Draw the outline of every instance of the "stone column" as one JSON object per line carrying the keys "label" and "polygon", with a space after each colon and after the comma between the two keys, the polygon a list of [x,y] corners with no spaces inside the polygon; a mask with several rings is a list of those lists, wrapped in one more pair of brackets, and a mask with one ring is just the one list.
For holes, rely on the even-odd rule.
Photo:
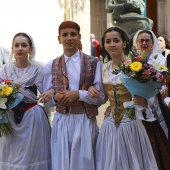
{"label": "stone column", "polygon": [[168,35],[169,37],[170,35],[170,22],[168,22],[168,17],[170,14],[170,1],[168,0],[157,0],[158,4],[157,8],[158,12],[158,34],[164,33]]}

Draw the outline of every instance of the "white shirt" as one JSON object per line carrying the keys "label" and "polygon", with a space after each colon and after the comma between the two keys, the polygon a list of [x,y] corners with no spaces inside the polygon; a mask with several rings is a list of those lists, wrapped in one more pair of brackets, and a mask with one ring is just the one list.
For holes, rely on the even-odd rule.
{"label": "white shirt", "polygon": [[[100,96],[100,98],[91,98],[89,95],[87,90],[79,90],[80,72],[81,71],[80,64],[80,53],[78,50],[73,56],[69,57],[65,55],[64,54],[64,58],[66,63],[67,74],[69,82],[69,90],[74,91],[74,90],[78,90],[79,92],[79,101],[83,101],[89,104],[99,105],[99,106],[104,103],[105,103],[105,94],[104,89],[102,85],[102,72],[101,63],[99,60],[96,67],[96,69],[94,81],[93,83],[95,87],[101,89]],[[53,88],[52,79],[52,66],[53,60],[49,62],[45,65],[44,73],[43,90],[44,92],[52,88]],[[47,103],[50,106],[54,106],[55,104],[54,100]]]}

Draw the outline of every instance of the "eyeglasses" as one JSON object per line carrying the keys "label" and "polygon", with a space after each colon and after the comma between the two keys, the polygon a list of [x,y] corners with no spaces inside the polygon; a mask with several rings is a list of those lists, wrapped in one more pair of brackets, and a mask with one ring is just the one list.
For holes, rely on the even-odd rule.
{"label": "eyeglasses", "polygon": [[140,39],[137,41],[141,44],[143,44],[145,42],[147,44],[149,44],[151,41],[151,39]]}

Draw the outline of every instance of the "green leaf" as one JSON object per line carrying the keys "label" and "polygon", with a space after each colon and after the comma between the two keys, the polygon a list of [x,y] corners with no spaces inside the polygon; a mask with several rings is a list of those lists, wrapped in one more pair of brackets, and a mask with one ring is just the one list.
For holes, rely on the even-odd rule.
{"label": "green leaf", "polygon": [[135,60],[135,58],[132,52],[130,50],[129,55],[129,57],[132,62],[136,61]]}
{"label": "green leaf", "polygon": [[154,59],[157,59],[158,55],[157,53],[154,57]]}
{"label": "green leaf", "polygon": [[126,116],[133,120],[136,119],[135,112],[135,108],[129,108],[131,109],[128,108],[125,114],[126,114]]}
{"label": "green leaf", "polygon": [[13,132],[13,129],[11,124],[9,123],[0,123],[0,137],[5,136],[7,136]]}
{"label": "green leaf", "polygon": [[147,56],[145,51],[142,52],[141,60],[142,58],[142,63],[145,63],[146,59]]}

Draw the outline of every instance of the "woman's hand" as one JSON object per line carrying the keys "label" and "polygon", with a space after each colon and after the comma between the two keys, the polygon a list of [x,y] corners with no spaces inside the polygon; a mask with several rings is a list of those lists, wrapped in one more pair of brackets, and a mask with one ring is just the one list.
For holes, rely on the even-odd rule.
{"label": "woman's hand", "polygon": [[133,98],[133,101],[135,105],[144,106],[142,107],[147,106],[147,100],[146,99],[141,97],[142,96],[136,96],[136,94]]}
{"label": "woman's hand", "polygon": [[168,88],[167,87],[162,90],[161,90],[160,94],[161,93],[163,99],[167,97],[168,97]]}
{"label": "woman's hand", "polygon": [[100,92],[101,90],[97,88],[93,87],[95,86],[91,86],[88,88],[88,92],[91,98],[99,98],[100,94]]}
{"label": "woman's hand", "polygon": [[40,95],[39,94],[38,100],[39,98],[39,102],[44,103],[48,102],[52,97],[53,95],[54,90],[52,89],[51,89],[47,91]]}

